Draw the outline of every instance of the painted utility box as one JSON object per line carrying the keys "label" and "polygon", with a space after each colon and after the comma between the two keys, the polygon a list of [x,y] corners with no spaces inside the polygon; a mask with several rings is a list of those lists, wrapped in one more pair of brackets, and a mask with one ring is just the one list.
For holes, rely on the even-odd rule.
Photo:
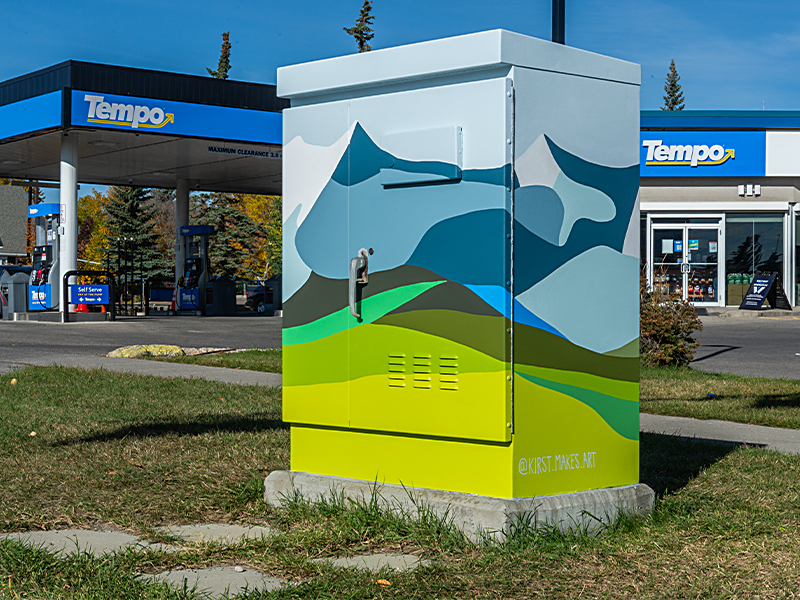
{"label": "painted utility box", "polygon": [[291,469],[295,471],[505,498],[524,498],[638,483],[639,65],[504,31],[492,31],[281,68],[278,72],[278,95],[291,99],[292,108],[284,111],[283,419],[291,425]]}

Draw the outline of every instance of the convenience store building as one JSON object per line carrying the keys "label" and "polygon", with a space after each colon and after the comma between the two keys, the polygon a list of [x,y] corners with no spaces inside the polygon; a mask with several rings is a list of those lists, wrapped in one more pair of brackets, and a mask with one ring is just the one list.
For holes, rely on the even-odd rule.
{"label": "convenience store building", "polygon": [[800,300],[800,263],[798,224],[798,205],[800,201],[800,111],[667,111],[641,112],[640,157],[641,259],[651,285],[680,293],[698,306],[739,306],[754,272],[770,271],[780,273],[786,293],[793,306]]}

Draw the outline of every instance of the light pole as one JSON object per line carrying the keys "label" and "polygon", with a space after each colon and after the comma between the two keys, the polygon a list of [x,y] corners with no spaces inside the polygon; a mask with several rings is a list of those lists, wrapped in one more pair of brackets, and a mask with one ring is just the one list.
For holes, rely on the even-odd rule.
{"label": "light pole", "polygon": [[552,5],[552,41],[564,45],[565,43],[565,0],[553,0]]}

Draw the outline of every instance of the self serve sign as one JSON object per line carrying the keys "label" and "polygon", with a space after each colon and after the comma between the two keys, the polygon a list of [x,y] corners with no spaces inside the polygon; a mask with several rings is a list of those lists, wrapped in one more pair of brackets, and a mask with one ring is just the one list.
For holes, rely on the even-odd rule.
{"label": "self serve sign", "polygon": [[655,177],[681,176],[686,177],[716,177],[742,175],[763,176],[765,169],[765,149],[766,137],[765,132],[679,131],[642,131],[641,136],[640,172],[642,176]]}

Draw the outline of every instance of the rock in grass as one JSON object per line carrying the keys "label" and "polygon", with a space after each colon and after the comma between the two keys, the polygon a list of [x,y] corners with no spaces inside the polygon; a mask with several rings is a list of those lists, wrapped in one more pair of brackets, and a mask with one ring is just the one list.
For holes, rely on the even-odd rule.
{"label": "rock in grass", "polygon": [[174,345],[158,344],[148,344],[146,345],[134,345],[122,347],[108,353],[107,357],[132,358],[139,358],[149,356],[163,357],[176,356],[181,356],[185,354],[182,348]]}

